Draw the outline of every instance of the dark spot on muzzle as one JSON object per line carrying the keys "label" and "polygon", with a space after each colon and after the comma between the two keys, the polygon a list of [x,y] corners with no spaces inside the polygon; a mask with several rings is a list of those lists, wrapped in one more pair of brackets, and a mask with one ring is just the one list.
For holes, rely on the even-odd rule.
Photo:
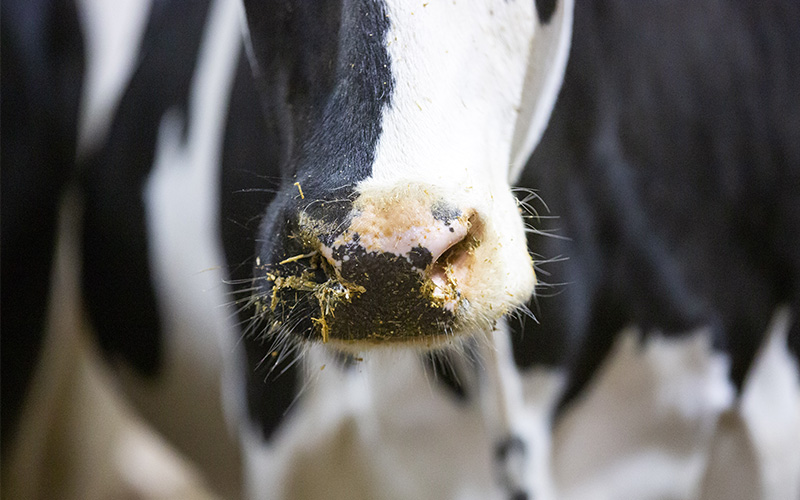
{"label": "dark spot on muzzle", "polygon": [[371,343],[404,342],[447,335],[455,319],[454,313],[430,298],[430,283],[424,272],[432,263],[432,254],[424,247],[416,247],[407,255],[398,255],[388,252],[368,251],[361,245],[357,233],[345,244],[333,247],[330,257],[323,256],[322,245],[332,245],[335,236],[315,229],[337,227],[343,224],[313,223],[304,227],[296,223],[286,223],[287,231],[282,240],[280,255],[264,258],[268,263],[255,271],[264,277],[258,301],[260,313],[273,328],[283,328],[313,341],[367,342]]}
{"label": "dark spot on muzzle", "polygon": [[433,260],[431,252],[427,249],[421,246],[418,246],[411,249],[409,253],[408,258],[413,267],[419,270],[423,270],[432,263]]}
{"label": "dark spot on muzzle", "polygon": [[372,341],[402,341],[417,337],[434,336],[446,332],[448,326],[454,319],[452,313],[439,307],[428,298],[424,289],[426,283],[419,269],[431,261],[430,253],[426,257],[421,251],[415,264],[406,258],[389,253],[369,252],[357,245],[348,248],[347,259],[341,262],[341,281],[357,289],[348,300],[342,300],[324,319],[330,329],[332,339],[347,341],[367,340]]}
{"label": "dark spot on muzzle", "polygon": [[462,211],[457,208],[447,204],[443,202],[439,202],[432,206],[432,214],[434,218],[443,222],[446,224],[456,219],[462,215]]}

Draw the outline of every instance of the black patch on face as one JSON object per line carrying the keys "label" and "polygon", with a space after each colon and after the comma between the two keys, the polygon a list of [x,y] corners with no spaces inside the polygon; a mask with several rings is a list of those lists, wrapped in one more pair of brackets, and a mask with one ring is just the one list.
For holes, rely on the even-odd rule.
{"label": "black patch on face", "polygon": [[305,192],[304,201],[297,208],[322,200],[346,199],[356,183],[370,175],[384,107],[389,105],[394,85],[385,38],[390,25],[383,3],[366,0],[337,0],[281,3],[267,7],[256,0],[246,0],[245,4],[255,57],[261,72],[264,100],[268,109],[275,110],[284,152],[282,167],[289,191],[297,181]]}
{"label": "black patch on face", "polygon": [[549,24],[555,12],[557,5],[558,0],[535,0],[535,4],[537,12],[539,18],[541,23],[545,25]]}
{"label": "black patch on face", "polygon": [[[301,215],[323,227],[314,232],[314,238],[329,247],[349,225],[357,183],[371,175],[383,110],[390,105],[394,84],[385,39],[390,23],[383,3],[366,0],[280,2],[267,8],[256,0],[245,0],[245,6],[265,104],[280,138],[282,185],[279,195],[268,209],[260,230],[258,254],[268,269],[279,269],[283,277],[288,270],[279,265],[286,258],[317,250],[298,234]],[[283,289],[278,292],[282,300],[280,308],[297,311],[294,305],[312,300],[301,291]],[[256,282],[262,285],[257,293],[262,296],[270,296],[273,283],[263,280],[265,269],[254,269]],[[310,317],[294,320],[297,331],[309,331]]]}

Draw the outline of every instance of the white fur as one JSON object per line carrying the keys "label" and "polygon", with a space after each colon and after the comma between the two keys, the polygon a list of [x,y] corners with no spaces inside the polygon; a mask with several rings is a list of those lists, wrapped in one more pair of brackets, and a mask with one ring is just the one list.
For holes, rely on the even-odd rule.
{"label": "white fur", "polygon": [[[391,105],[384,112],[372,176],[357,187],[362,195],[406,184],[429,185],[448,195],[447,202],[465,210],[474,210],[484,222],[487,230],[482,245],[489,253],[481,256],[492,268],[493,280],[483,280],[480,288],[489,296],[511,298],[508,302],[515,305],[526,302],[533,289],[535,279],[525,239],[523,223],[508,184],[512,152],[512,141],[519,118],[523,90],[538,26],[531,2],[432,2],[421,4],[398,1],[387,2],[391,26],[386,38],[394,84]],[[563,71],[557,65],[537,67],[540,72]],[[503,306],[496,300],[487,299],[485,310]]]}
{"label": "white fur", "polygon": [[365,353],[354,368],[342,371],[322,346],[313,346],[304,358],[305,376],[303,396],[290,411],[290,418],[270,445],[265,445],[251,434],[246,435],[248,492],[252,498],[294,498],[445,499],[473,500],[499,498],[494,491],[491,460],[492,440],[484,431],[482,414],[476,405],[460,405],[450,399],[433,381],[434,374],[423,370],[418,354],[412,350],[384,350]]}
{"label": "white fur", "polygon": [[[547,29],[538,24],[533,2],[432,2],[421,4],[390,0],[387,13],[391,24],[387,39],[394,85],[391,104],[384,112],[372,176],[357,187],[362,197],[396,186],[428,185],[447,196],[446,202],[463,210],[474,211],[486,226],[471,277],[480,285],[465,288],[469,300],[488,315],[507,306],[526,303],[536,281],[517,204],[509,189],[509,179],[516,176],[541,135],[556,98],[564,72],[571,31],[572,2],[562,2]],[[524,405],[522,385],[513,363],[504,325],[499,332],[481,332],[491,336],[490,342],[482,344],[486,380],[481,389],[482,412],[488,435],[495,441],[514,435],[543,442],[528,443],[541,460],[550,448],[545,438],[549,413],[537,402],[530,406]],[[546,479],[547,460],[520,464],[521,470],[503,472],[515,486],[541,496],[552,496],[552,487]],[[469,293],[475,289],[480,290],[479,298]],[[482,269],[491,280],[479,275]]]}
{"label": "white fur", "polygon": [[745,491],[753,498],[769,500],[800,499],[800,387],[797,362],[788,352],[786,339],[793,320],[786,306],[776,312],[767,332],[766,341],[747,376],[738,407],[728,415],[715,437],[711,450],[708,469],[703,487],[703,499],[727,498],[730,494],[743,495]]}
{"label": "white fur", "polygon": [[504,2],[499,0],[479,2],[431,2],[426,5],[400,1],[388,1],[388,14],[391,25],[387,38],[395,87],[390,108],[385,113],[373,173],[373,181],[385,185],[406,178],[419,183],[482,190],[503,188],[506,181],[511,138],[519,104],[535,23],[532,2]]}
{"label": "white fur", "polygon": [[615,348],[586,392],[566,414],[557,428],[554,440],[554,469],[561,499],[573,500],[586,499],[599,500],[693,498],[703,473],[707,447],[711,441],[718,416],[732,405],[734,393],[727,376],[728,364],[724,357],[711,351],[709,334],[703,331],[678,339],[654,337],[642,346],[634,329],[623,333]]}

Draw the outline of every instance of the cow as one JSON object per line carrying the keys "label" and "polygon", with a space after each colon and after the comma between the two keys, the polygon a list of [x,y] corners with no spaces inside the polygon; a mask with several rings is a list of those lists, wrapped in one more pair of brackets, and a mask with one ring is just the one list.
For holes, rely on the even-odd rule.
{"label": "cow", "polygon": [[[633,6],[611,1],[576,4],[574,35],[564,85],[556,103],[572,31],[571,2],[332,2],[245,2],[246,44],[241,46],[239,7],[231,2],[154,2],[139,42],[134,33],[113,99],[92,109],[93,72],[102,70],[102,45],[72,40],[79,13],[91,43],[91,3],[79,10],[37,2],[4,4],[3,19],[33,19],[45,26],[5,23],[2,31],[25,37],[57,32],[71,41],[35,46],[45,61],[26,58],[19,39],[4,39],[3,75],[17,74],[16,63],[55,88],[58,99],[9,110],[5,97],[3,123],[29,123],[45,161],[10,156],[21,139],[3,126],[3,161],[32,179],[3,178],[3,290],[21,283],[36,289],[3,306],[3,381],[8,359],[33,362],[38,345],[11,335],[43,331],[40,323],[6,328],[11,320],[41,321],[59,194],[72,177],[82,198],[82,289],[90,322],[106,358],[117,367],[120,387],[146,417],[194,461],[222,492],[236,496],[236,465],[215,415],[223,409],[240,434],[246,492],[252,497],[477,498],[546,498],[555,494],[548,469],[550,419],[556,403],[567,420],[624,326],[635,326],[643,350],[665,338],[711,338],[712,350],[730,355],[733,387],[741,390],[775,309],[786,302],[790,314],[777,316],[778,346],[797,348],[798,201],[797,104],[791,92],[797,69],[796,7],[778,0],[758,7],[672,1]],[[710,378],[707,390],[678,409],[678,421],[700,426],[707,441],[720,415],[733,405],[724,361],[717,355],[691,382]],[[61,110],[51,131],[26,112]],[[41,240],[7,247],[9,226]],[[82,64],[88,65],[82,112],[75,108]],[[34,233],[18,214],[31,214],[48,223]],[[563,390],[552,380],[553,366],[567,372]],[[536,213],[539,195],[558,219]],[[8,256],[30,265],[41,277],[30,281],[22,266]],[[589,445],[581,451],[561,460],[569,468]],[[515,200],[510,184],[524,186]],[[23,350],[7,359],[7,346]],[[31,373],[15,366],[12,375]]]}
{"label": "cow", "polygon": [[[68,121],[46,145],[70,139],[58,178],[32,161],[37,178],[27,184],[11,182],[21,193],[37,191],[36,183],[54,182],[44,219],[54,223],[59,195],[73,182],[80,198],[80,281],[88,319],[105,357],[118,369],[118,383],[142,413],[220,483],[227,467],[220,467],[219,440],[198,440],[195,436],[222,435],[211,418],[215,405],[205,372],[224,371],[233,415],[244,386],[254,437],[244,441],[249,457],[272,453],[271,467],[251,475],[261,480],[284,461],[275,433],[283,429],[296,396],[295,365],[272,371],[259,353],[265,338],[257,321],[238,334],[231,318],[213,305],[239,301],[221,292],[224,271],[235,284],[240,270],[255,266],[270,283],[291,283],[308,277],[280,275],[314,258],[323,287],[314,296],[329,296],[324,311],[297,318],[316,335],[332,345],[368,311],[380,306],[399,344],[419,343],[419,347],[398,351],[395,372],[426,373],[416,353],[440,344],[463,343],[468,335],[484,334],[482,349],[492,350],[487,332],[504,313],[523,304],[533,290],[534,277],[515,200],[508,189],[509,163],[518,172],[543,129],[563,72],[569,37],[570,3],[558,7],[522,2],[471,7],[424,5],[418,11],[370,2],[330,3],[321,15],[309,4],[247,5],[250,48],[260,74],[281,81],[260,78],[261,92],[270,98],[265,121],[241,48],[238,6],[226,1],[195,4],[191,10],[178,3],[154,3],[140,38],[119,27],[114,33],[91,17],[104,8],[89,1],[78,9],[39,4],[8,4],[6,20],[34,20],[39,26],[8,31],[43,41],[44,71],[50,71],[50,34],[68,32],[77,40],[58,47],[87,68],[82,97],[62,95],[66,104],[84,106],[57,117]],[[418,113],[428,130],[419,129],[418,144],[428,143],[426,157],[439,150],[439,160],[450,165],[435,178],[423,178],[422,156],[408,157],[403,182],[390,182],[391,160],[384,161],[384,185],[376,184],[372,203],[379,212],[396,211],[389,200],[407,200],[404,249],[387,253],[359,271],[364,278],[388,264],[397,268],[398,315],[379,291],[358,302],[366,285],[335,276],[341,247],[320,232],[312,236],[311,247],[328,240],[329,257],[320,249],[302,249],[316,256],[284,255],[296,237],[279,228],[286,238],[254,255],[255,241],[269,237],[283,213],[308,214],[328,203],[320,214],[333,219],[306,220],[292,231],[310,231],[311,225],[344,223],[358,181],[370,177],[384,110]],[[306,158],[302,177],[293,179],[286,169],[300,170],[294,157],[309,147],[292,150],[290,146],[317,136],[310,124],[326,106],[340,115],[320,117],[347,126],[324,140],[345,155],[330,173]],[[253,222],[272,195],[258,184],[280,175],[287,187],[271,204],[260,233],[223,237],[232,266],[218,266],[222,256],[213,236],[216,202],[237,229]],[[102,89],[103,36],[128,37],[123,62],[114,62],[116,88]],[[278,296],[265,289],[254,296],[259,308],[289,310],[292,292],[303,292],[301,283]],[[8,45],[11,63],[30,64],[25,37]],[[356,363],[358,346],[375,344],[376,340],[350,339],[352,355],[343,362],[333,355],[330,365]],[[34,358],[39,346],[5,334],[4,341]],[[429,133],[447,130],[452,122],[467,128],[449,131],[447,155]],[[398,50],[423,56],[412,64],[388,51],[391,26]],[[24,121],[38,104],[33,93],[32,102],[9,115],[7,122]],[[295,347],[290,343],[266,351],[280,365]],[[48,240],[34,246],[45,255],[52,255],[54,229],[41,227]],[[233,153],[236,165],[219,178],[213,166]],[[250,365],[239,373],[237,337],[241,336]],[[203,349],[219,335],[225,347],[216,359]],[[402,336],[421,312],[427,317],[413,336]],[[408,134],[402,113],[394,123],[396,139]],[[493,291],[485,287],[499,271],[508,281]],[[187,301],[182,291],[206,288],[211,292]],[[347,186],[326,194],[334,173]],[[241,215],[242,200],[255,192],[259,198]],[[36,296],[46,297],[47,278],[36,281]],[[329,422],[353,418],[349,410],[327,416]],[[41,318],[43,305],[33,302],[27,316]],[[4,254],[25,261],[27,253],[14,247]],[[22,172],[29,163],[24,156],[9,162]],[[210,267],[196,279],[207,284],[187,283],[186,276]],[[244,149],[228,144],[252,133]],[[75,74],[56,75],[81,89]],[[24,394],[24,380],[4,394]],[[452,32],[449,42],[436,33],[447,25]],[[351,326],[336,326],[332,318],[356,320]],[[454,286],[456,278],[473,284],[462,291]],[[459,121],[448,115],[453,106],[462,110]],[[459,25],[442,22],[452,15],[461,16]],[[275,107],[282,97],[292,100],[290,107]],[[79,35],[77,16],[87,34],[84,42]],[[373,108],[355,111],[346,106],[365,104]],[[331,94],[345,99],[324,106]],[[14,204],[4,214],[24,212]],[[49,275],[46,259],[37,271]],[[387,154],[412,154],[393,147]],[[179,248],[192,240],[191,253]],[[118,95],[94,97],[101,90]],[[457,82],[465,95],[452,91]],[[401,79],[391,69],[406,71]],[[382,245],[377,232],[372,243]]]}

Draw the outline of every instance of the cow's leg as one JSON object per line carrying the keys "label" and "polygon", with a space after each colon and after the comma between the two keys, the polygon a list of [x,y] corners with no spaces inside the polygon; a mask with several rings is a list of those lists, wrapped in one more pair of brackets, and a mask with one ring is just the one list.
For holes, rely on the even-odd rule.
{"label": "cow's leg", "polygon": [[3,85],[2,126],[2,286],[4,290],[2,304],[2,435],[3,451],[10,441],[42,341],[45,313],[55,241],[57,213],[64,186],[74,171],[77,135],[78,99],[82,83],[83,58],[81,37],[74,5],[68,2],[4,2],[2,12],[2,79]]}
{"label": "cow's leg", "polygon": [[727,413],[721,421],[711,445],[709,461],[701,491],[702,499],[733,498],[787,499],[800,497],[800,435],[800,387],[797,361],[786,348],[787,335],[797,320],[784,308],[777,312],[767,332],[766,342],[754,363],[745,383],[739,404]]}
{"label": "cow's leg", "polygon": [[523,499],[548,499],[554,497],[550,460],[551,445],[550,422],[561,392],[563,380],[558,371],[543,368],[530,370],[525,374],[520,373],[515,365],[507,326],[504,320],[498,330],[492,333],[491,340],[479,346],[478,357],[481,369],[480,398],[487,433],[493,441],[493,458],[498,484],[506,498],[518,500]]}
{"label": "cow's leg", "polygon": [[52,498],[83,500],[95,500],[124,497],[147,499],[164,498],[186,498],[207,499],[212,497],[197,472],[139,417],[118,390],[118,382],[101,358],[85,320],[79,290],[80,261],[78,252],[80,201],[74,190],[68,190],[60,206],[58,235],[47,316],[46,339],[41,355],[42,361],[36,372],[25,406],[12,455],[4,455],[3,497],[19,499]]}
{"label": "cow's leg", "polygon": [[234,1],[193,2],[191,8],[178,2],[157,3],[152,10],[142,38],[140,50],[131,54],[137,64],[111,107],[116,110],[98,149],[87,154],[84,172],[85,210],[83,284],[90,318],[106,357],[114,362],[120,387],[143,415],[176,446],[200,466],[211,484],[220,491],[236,497],[240,480],[237,441],[224,420],[221,381],[224,356],[239,353],[227,343],[236,340],[231,312],[222,305],[233,300],[224,285],[224,262],[219,241],[219,165],[232,83],[241,48],[240,6]]}
{"label": "cow's leg", "polygon": [[561,495],[568,499],[689,498],[693,496],[702,474],[706,452],[720,414],[733,404],[734,390],[728,379],[728,361],[711,348],[708,332],[702,331],[680,338],[654,336],[642,342],[637,331],[626,331],[596,377],[566,411],[557,426],[554,438],[554,471]]}

